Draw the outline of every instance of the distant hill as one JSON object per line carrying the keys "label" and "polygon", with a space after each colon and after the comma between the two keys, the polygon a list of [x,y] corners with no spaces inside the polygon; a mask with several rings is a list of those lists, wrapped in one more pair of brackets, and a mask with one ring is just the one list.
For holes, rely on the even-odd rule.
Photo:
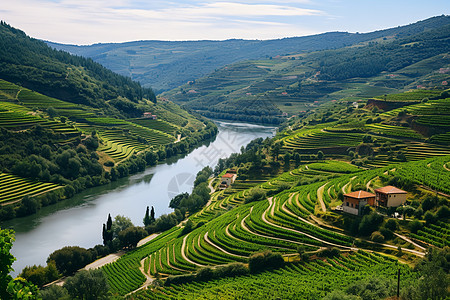
{"label": "distant hill", "polygon": [[163,41],[141,41],[113,44],[96,44],[88,46],[65,45],[49,42],[47,44],[57,49],[90,58],[115,72],[132,78],[146,87],[151,86],[158,92],[168,90],[206,75],[223,66],[243,60],[267,58],[282,55],[329,49],[335,49],[362,43],[379,40],[388,40],[402,38],[450,24],[450,16],[438,16],[409,25],[367,33],[332,32],[311,36],[288,38],[273,40],[243,40],[209,41],[179,41],[175,42]]}
{"label": "distant hill", "polygon": [[438,28],[393,39],[384,38],[343,48],[279,56],[263,60],[249,60],[228,65],[204,77],[183,85],[170,91],[164,92],[161,96],[198,112],[208,117],[252,122],[277,123],[292,115],[303,114],[328,101],[348,98],[353,101],[372,96],[395,93],[412,89],[445,89],[450,81],[450,25],[444,25]]}

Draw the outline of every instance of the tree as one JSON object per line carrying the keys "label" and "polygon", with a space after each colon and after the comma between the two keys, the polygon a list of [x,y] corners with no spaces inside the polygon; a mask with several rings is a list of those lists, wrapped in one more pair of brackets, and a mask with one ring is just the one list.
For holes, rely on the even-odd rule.
{"label": "tree", "polygon": [[106,225],[106,227],[104,223],[102,233],[103,241],[104,245],[105,245],[113,240],[112,221],[111,215],[109,214],[108,213],[108,217]]}
{"label": "tree", "polygon": [[322,160],[324,158],[324,154],[320,149],[317,154],[317,158],[320,160]]}
{"label": "tree", "polygon": [[114,238],[118,237],[119,233],[120,232],[130,227],[132,227],[134,226],[132,222],[131,223],[131,219],[125,216],[117,215],[114,219],[113,223],[112,221],[111,229],[113,233],[113,238]]}
{"label": "tree", "polygon": [[155,220],[155,211],[153,206],[152,206],[150,214],[150,219],[152,224]]}
{"label": "tree", "polygon": [[124,230],[120,231],[118,235],[118,238],[122,246],[125,247],[133,248],[137,245],[140,240],[144,238],[147,234],[147,233],[144,229],[140,227],[136,227],[132,226],[133,227],[129,227]]}
{"label": "tree", "polygon": [[111,230],[112,228],[112,219],[110,214],[108,214],[108,217],[106,225],[107,225],[106,228],[107,230]]}
{"label": "tree", "polygon": [[284,156],[284,162],[286,166],[289,166],[290,164],[291,157],[290,153],[286,153]]}
{"label": "tree", "polygon": [[12,264],[15,260],[15,257],[10,252],[14,238],[14,234],[12,230],[2,230],[0,227],[0,299],[24,299],[31,300],[38,299],[38,291],[37,287],[20,277],[13,279],[9,274],[12,270]]}
{"label": "tree", "polygon": [[66,288],[63,287],[55,284],[54,284],[49,287],[40,291],[40,296],[41,296],[43,300],[66,300],[70,299],[69,295]]}
{"label": "tree", "polygon": [[59,272],[64,275],[70,275],[89,264],[96,257],[92,257],[92,255],[87,249],[76,246],[66,246],[50,254],[47,260],[47,263],[54,262]]}
{"label": "tree", "polygon": [[12,264],[15,260],[14,256],[10,252],[14,239],[14,235],[12,230],[4,230],[0,229],[0,299],[6,299],[9,297],[9,293],[7,291],[8,284],[12,281],[12,277],[8,274],[12,271]]}
{"label": "tree", "polygon": [[189,193],[182,193],[175,196],[175,197],[171,199],[169,206],[169,207],[174,208],[178,208],[180,207],[180,203],[185,199],[189,197]]}
{"label": "tree", "polygon": [[258,187],[256,187],[251,190],[250,189],[249,196],[245,198],[245,203],[249,203],[251,202],[258,201],[262,200],[266,198],[266,192],[262,189]]}
{"label": "tree", "polygon": [[147,226],[151,224],[151,222],[149,210],[149,206],[146,207],[146,211],[143,221],[144,225]]}
{"label": "tree", "polygon": [[94,300],[101,299],[109,299],[109,286],[105,277],[101,269],[97,269],[93,270],[83,270],[77,273],[75,276],[68,278],[64,286],[67,290],[72,299]]}
{"label": "tree", "polygon": [[28,266],[24,268],[19,276],[36,285],[40,287],[57,279],[60,277],[58,271],[54,262],[50,262],[46,267],[33,265],[32,267]]}
{"label": "tree", "polygon": [[181,233],[181,235],[184,235],[190,232],[194,229],[194,223],[189,219],[188,219],[185,224]]}
{"label": "tree", "polygon": [[249,266],[250,272],[254,273],[262,271],[266,269],[272,269],[282,267],[284,266],[284,260],[280,253],[272,253],[271,251],[267,250],[266,251],[257,253],[254,254],[249,257]]}
{"label": "tree", "polygon": [[422,229],[422,224],[421,222],[417,220],[414,220],[408,224],[409,226],[410,231],[413,233],[417,233],[418,230]]}
{"label": "tree", "polygon": [[415,269],[421,274],[415,293],[416,295],[415,299],[446,299],[449,295],[448,290],[450,281],[447,273],[450,265],[450,248],[447,247],[443,249],[430,248],[424,259],[417,264]]}

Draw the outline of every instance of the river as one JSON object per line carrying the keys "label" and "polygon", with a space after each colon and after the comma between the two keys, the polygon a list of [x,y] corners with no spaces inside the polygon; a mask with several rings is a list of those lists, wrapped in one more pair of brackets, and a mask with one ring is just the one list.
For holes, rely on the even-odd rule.
{"label": "river", "polygon": [[173,211],[168,205],[171,198],[182,192],[191,192],[196,173],[207,165],[214,167],[217,163],[219,158],[224,158],[235,152],[239,152],[241,147],[258,137],[272,137],[276,128],[242,123],[216,121],[219,131],[215,140],[196,149],[184,157],[170,160],[163,164],[148,168],[143,172],[117,181],[110,184],[86,190],[69,199],[41,209],[37,214],[0,223],[0,228],[11,228],[15,230],[16,239],[11,252],[17,259],[13,265],[14,270],[10,275],[15,276],[19,274],[24,267],[37,264],[45,265],[47,257],[52,252],[65,246],[78,246],[89,248],[102,243],[102,224],[106,222],[109,212],[113,218],[117,215],[123,215],[129,217],[135,225],[142,226],[145,212],[147,206],[154,206],[156,217]]}

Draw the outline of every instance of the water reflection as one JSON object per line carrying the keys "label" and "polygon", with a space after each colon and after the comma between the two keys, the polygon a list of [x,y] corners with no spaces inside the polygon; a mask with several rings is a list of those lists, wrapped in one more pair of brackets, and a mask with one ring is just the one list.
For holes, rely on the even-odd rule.
{"label": "water reflection", "polygon": [[217,122],[219,132],[215,140],[199,147],[189,154],[182,157],[173,158],[163,164],[148,168],[143,172],[100,187],[92,188],[81,193],[72,198],[42,209],[35,215],[17,219],[2,223],[0,228],[13,228],[16,233],[16,240],[11,252],[18,260],[12,265],[15,271],[11,275],[16,276],[27,265],[44,264],[50,253],[65,246],[79,246],[87,248],[102,243],[101,230],[109,212],[113,217],[120,214],[130,217],[134,225],[143,225],[143,218],[145,214],[146,206],[154,206],[156,216],[172,212],[168,205],[170,199],[175,195],[182,192],[190,192],[197,172],[207,165],[214,167],[219,159],[229,156],[232,152],[239,152],[241,147],[258,137],[268,137],[274,134],[276,128],[242,123]]}

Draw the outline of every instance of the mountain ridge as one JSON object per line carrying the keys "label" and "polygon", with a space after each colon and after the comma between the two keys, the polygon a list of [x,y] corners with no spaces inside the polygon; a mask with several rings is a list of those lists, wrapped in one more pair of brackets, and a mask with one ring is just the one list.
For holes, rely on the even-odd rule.
{"label": "mountain ridge", "polygon": [[[135,41],[120,43],[97,44],[86,46],[65,45],[47,42],[51,46],[78,55],[90,57],[110,69],[120,74],[128,76],[140,82],[144,86],[151,86],[157,91],[164,91],[201,77],[219,68],[231,63],[248,59],[267,58],[271,56],[328,49],[339,48],[382,38],[388,39],[402,37],[435,28],[450,23],[450,17],[444,15],[434,17],[411,24],[367,33],[330,32],[309,36],[267,40],[254,40],[232,39],[221,41],[204,40],[200,41]],[[193,48],[192,45],[199,45]]]}

